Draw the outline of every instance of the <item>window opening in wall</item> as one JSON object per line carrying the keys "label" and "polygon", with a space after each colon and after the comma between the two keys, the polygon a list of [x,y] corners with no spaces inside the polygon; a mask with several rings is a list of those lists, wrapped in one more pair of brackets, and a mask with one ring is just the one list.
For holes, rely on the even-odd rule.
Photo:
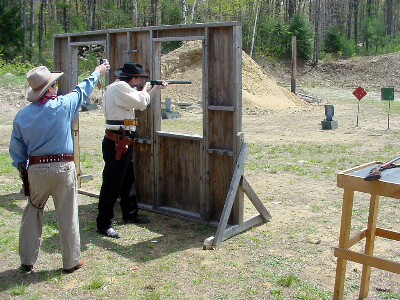
{"label": "window opening in wall", "polygon": [[[163,42],[161,46],[161,74],[162,80],[190,81],[190,84],[170,84],[169,87],[161,92],[161,110],[162,116],[161,131],[203,136],[203,114],[202,91],[203,66],[202,55],[202,41],[197,41],[173,42]],[[173,46],[179,46],[177,49]]]}
{"label": "window opening in wall", "polygon": [[[103,164],[101,145],[104,134],[104,119],[102,111],[102,99],[106,86],[105,77],[102,76],[99,82],[88,99],[82,104],[79,116],[79,141],[81,180],[81,189],[94,192],[100,191],[101,185]],[[93,72],[95,68],[100,62],[100,60],[105,58],[105,49],[104,45],[88,45],[77,47],[78,54],[77,69],[78,78],[77,81],[79,83],[86,78]]]}
{"label": "window opening in wall", "polygon": [[[80,82],[84,79],[88,77],[94,70],[95,66],[99,64],[101,60],[105,58],[105,49],[104,45],[87,45],[78,47],[78,82]],[[101,106],[102,91],[105,87],[105,77],[103,76],[99,82],[98,86],[93,92],[89,98],[83,103],[82,107],[82,111],[88,111],[97,109],[99,104]]]}

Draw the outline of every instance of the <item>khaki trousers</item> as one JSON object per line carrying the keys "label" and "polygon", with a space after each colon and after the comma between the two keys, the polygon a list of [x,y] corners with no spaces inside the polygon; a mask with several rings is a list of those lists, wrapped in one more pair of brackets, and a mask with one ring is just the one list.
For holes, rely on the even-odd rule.
{"label": "khaki trousers", "polygon": [[20,230],[19,249],[21,264],[32,265],[36,263],[39,253],[43,226],[44,208],[48,200],[49,196],[52,196],[60,235],[63,264],[64,269],[72,268],[77,265],[80,257],[80,239],[78,213],[77,191],[76,172],[74,162],[54,162],[52,163],[36,164],[28,167],[28,175],[30,186],[30,199],[23,213]]}

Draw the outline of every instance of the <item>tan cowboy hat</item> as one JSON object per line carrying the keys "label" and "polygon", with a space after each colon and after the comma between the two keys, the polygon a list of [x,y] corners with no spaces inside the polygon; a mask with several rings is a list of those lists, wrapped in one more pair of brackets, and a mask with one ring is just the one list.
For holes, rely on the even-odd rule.
{"label": "tan cowboy hat", "polygon": [[44,93],[48,90],[50,86],[64,74],[63,72],[50,72],[46,66],[41,66],[33,69],[28,72],[26,77],[30,87],[27,88],[25,96],[28,101],[33,102],[39,100]]}

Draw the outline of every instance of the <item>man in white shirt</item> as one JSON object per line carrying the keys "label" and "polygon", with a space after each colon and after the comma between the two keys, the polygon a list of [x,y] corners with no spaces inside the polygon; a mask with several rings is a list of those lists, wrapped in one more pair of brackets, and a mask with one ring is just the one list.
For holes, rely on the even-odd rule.
{"label": "man in white shirt", "polygon": [[138,205],[136,195],[133,187],[135,178],[132,159],[133,155],[133,144],[136,128],[135,110],[144,110],[149,104],[151,100],[151,96],[159,89],[163,89],[168,85],[164,81],[162,85],[151,86],[147,80],[148,76],[144,74],[142,65],[134,62],[126,62],[122,68],[115,71],[115,74],[118,79],[107,87],[103,99],[103,112],[106,122],[106,129],[102,144],[103,159],[105,163],[103,171],[103,180],[99,198],[97,222],[97,228],[98,232],[108,237],[115,238],[120,238],[119,234],[113,229],[112,225],[114,216],[113,208],[119,196],[124,223],[130,223],[145,224],[150,222],[148,219],[138,214]]}

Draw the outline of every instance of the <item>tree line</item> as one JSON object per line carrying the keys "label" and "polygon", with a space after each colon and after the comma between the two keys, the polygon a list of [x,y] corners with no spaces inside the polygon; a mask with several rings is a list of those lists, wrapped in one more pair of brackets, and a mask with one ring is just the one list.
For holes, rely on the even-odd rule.
{"label": "tree line", "polygon": [[243,30],[243,49],[255,59],[269,56],[281,58],[290,57],[291,37],[295,34],[298,43],[297,48],[300,58],[311,59],[317,64],[321,57],[330,56],[345,57],[393,52],[400,52],[400,1],[396,0],[83,0],[0,0],[0,58],[7,61],[18,59],[35,63],[49,63],[52,59],[52,43],[54,34],[123,28],[166,25],[236,21],[241,21]]}

